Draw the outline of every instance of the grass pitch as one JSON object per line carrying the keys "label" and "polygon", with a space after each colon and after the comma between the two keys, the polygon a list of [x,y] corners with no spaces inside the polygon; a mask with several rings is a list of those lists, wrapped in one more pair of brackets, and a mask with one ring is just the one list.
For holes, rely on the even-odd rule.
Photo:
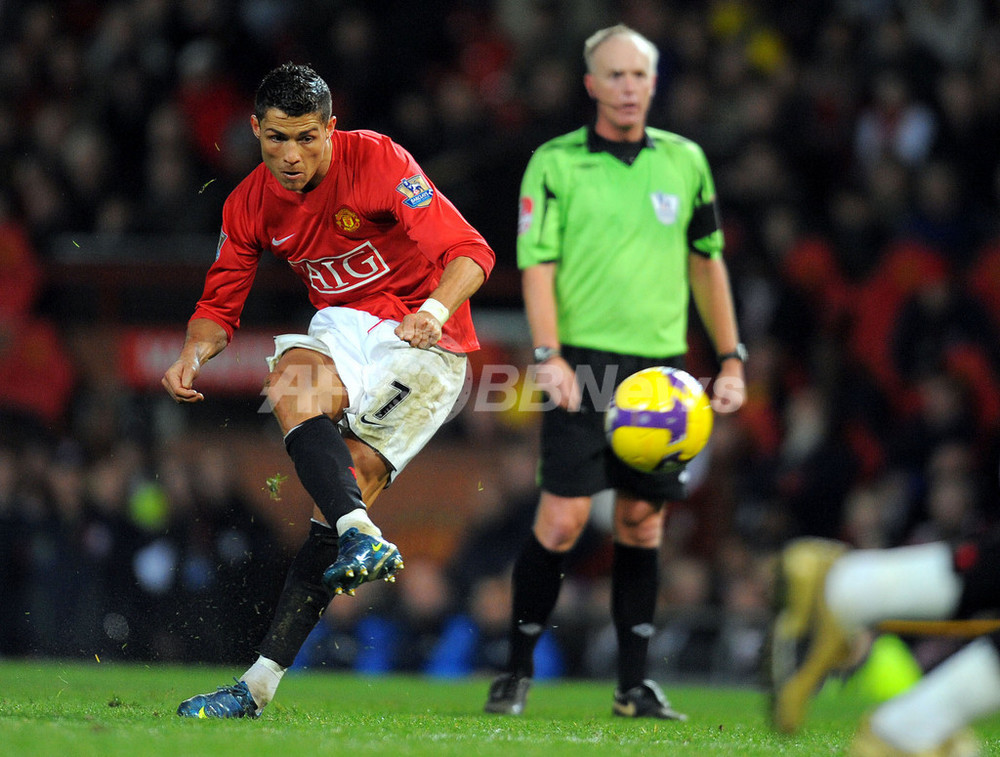
{"label": "grass pitch", "polygon": [[[228,682],[237,671],[206,667],[143,666],[96,662],[0,661],[0,755],[126,757],[151,754],[159,757],[245,754],[314,757],[321,755],[499,755],[709,755],[813,757],[842,754],[867,703],[828,688],[816,700],[807,728],[794,738],[771,733],[764,716],[765,696],[759,691],[711,687],[665,686],[673,703],[691,716],[687,723],[625,720],[610,715],[612,682],[538,682],[530,692],[528,713],[519,718],[485,715],[481,710],[488,685],[487,679],[437,680],[415,677],[366,677],[328,673],[290,673],[284,679],[277,699],[259,720],[218,721],[179,719],[174,713],[180,700]],[[1000,754],[1000,718],[977,725],[986,754]]]}

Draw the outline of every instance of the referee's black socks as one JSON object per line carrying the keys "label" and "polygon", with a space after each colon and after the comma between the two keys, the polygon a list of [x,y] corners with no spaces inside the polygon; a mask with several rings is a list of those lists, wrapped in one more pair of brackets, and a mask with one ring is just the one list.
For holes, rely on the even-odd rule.
{"label": "referee's black socks", "polygon": [[619,689],[625,691],[640,684],[646,676],[648,645],[654,630],[653,622],[656,608],[659,580],[658,550],[629,546],[614,542],[612,580],[612,616],[617,635],[619,652],[618,665]]}
{"label": "referee's black socks", "polygon": [[545,628],[557,601],[562,581],[567,553],[559,553],[546,550],[532,533],[522,549],[513,567],[512,627],[510,634],[510,652],[509,671],[519,676],[530,677],[533,673],[533,653],[538,640]]}

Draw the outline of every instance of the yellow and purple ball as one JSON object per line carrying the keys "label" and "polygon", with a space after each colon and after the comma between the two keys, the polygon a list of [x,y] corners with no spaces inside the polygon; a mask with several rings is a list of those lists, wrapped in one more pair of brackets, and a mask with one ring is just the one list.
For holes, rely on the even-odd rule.
{"label": "yellow and purple ball", "polygon": [[713,414],[708,396],[701,384],[683,370],[660,366],[633,373],[619,384],[605,415],[605,428],[612,450],[625,463],[638,470],[646,472],[675,470],[690,462],[707,444],[713,425]]}

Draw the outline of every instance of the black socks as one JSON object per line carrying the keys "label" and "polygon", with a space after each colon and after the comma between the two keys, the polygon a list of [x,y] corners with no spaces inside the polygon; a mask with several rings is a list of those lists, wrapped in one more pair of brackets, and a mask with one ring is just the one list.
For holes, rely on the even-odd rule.
{"label": "black socks", "polygon": [[365,507],[353,470],[353,460],[349,450],[332,419],[325,415],[319,415],[302,423],[290,431],[285,438],[285,447],[294,464],[298,476],[303,486],[314,501],[330,526],[335,529],[337,520],[353,510]]}
{"label": "black socks", "polygon": [[261,644],[260,654],[286,668],[291,666],[298,652],[332,598],[334,593],[325,587],[322,581],[323,572],[336,560],[338,553],[338,537],[336,531],[313,521],[308,537],[293,560],[280,595],[272,622]]}
{"label": "black socks", "polygon": [[517,675],[530,677],[533,673],[533,652],[539,638],[557,601],[562,581],[566,554],[553,552],[544,548],[532,532],[515,562],[513,570],[512,626],[510,632],[510,654],[509,671]]}
{"label": "black socks", "polygon": [[[658,596],[659,580],[658,550],[626,546],[615,542],[612,573],[612,617],[617,633],[619,652],[618,667],[619,688],[624,691],[641,684],[646,675],[648,646],[655,629],[653,623]],[[567,554],[552,552],[544,548],[532,533],[515,562],[513,570],[513,607],[508,672],[529,677],[533,674],[533,653],[539,637],[546,627],[559,595]]]}
{"label": "black socks", "polygon": [[627,546],[615,542],[614,546],[612,574],[612,616],[617,635],[619,652],[618,668],[619,688],[623,692],[642,683],[647,671],[647,656],[649,641],[655,630],[653,625],[659,585],[658,560],[658,550]]}

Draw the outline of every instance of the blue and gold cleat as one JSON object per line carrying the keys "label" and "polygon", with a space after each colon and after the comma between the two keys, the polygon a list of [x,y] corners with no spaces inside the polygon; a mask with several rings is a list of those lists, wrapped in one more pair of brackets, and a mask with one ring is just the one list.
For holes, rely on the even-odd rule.
{"label": "blue and gold cleat", "polygon": [[395,580],[395,573],[404,567],[398,548],[393,544],[378,537],[362,533],[356,528],[351,528],[339,537],[338,555],[337,560],[327,568],[323,575],[323,584],[337,594],[346,593],[353,596],[357,587],[366,582],[381,579],[391,582]]}
{"label": "blue and gold cleat", "polygon": [[177,715],[182,717],[199,718],[241,718],[245,717],[254,718],[258,717],[258,707],[244,681],[238,681],[235,685],[218,688],[214,693],[197,695],[182,702],[178,707]]}

